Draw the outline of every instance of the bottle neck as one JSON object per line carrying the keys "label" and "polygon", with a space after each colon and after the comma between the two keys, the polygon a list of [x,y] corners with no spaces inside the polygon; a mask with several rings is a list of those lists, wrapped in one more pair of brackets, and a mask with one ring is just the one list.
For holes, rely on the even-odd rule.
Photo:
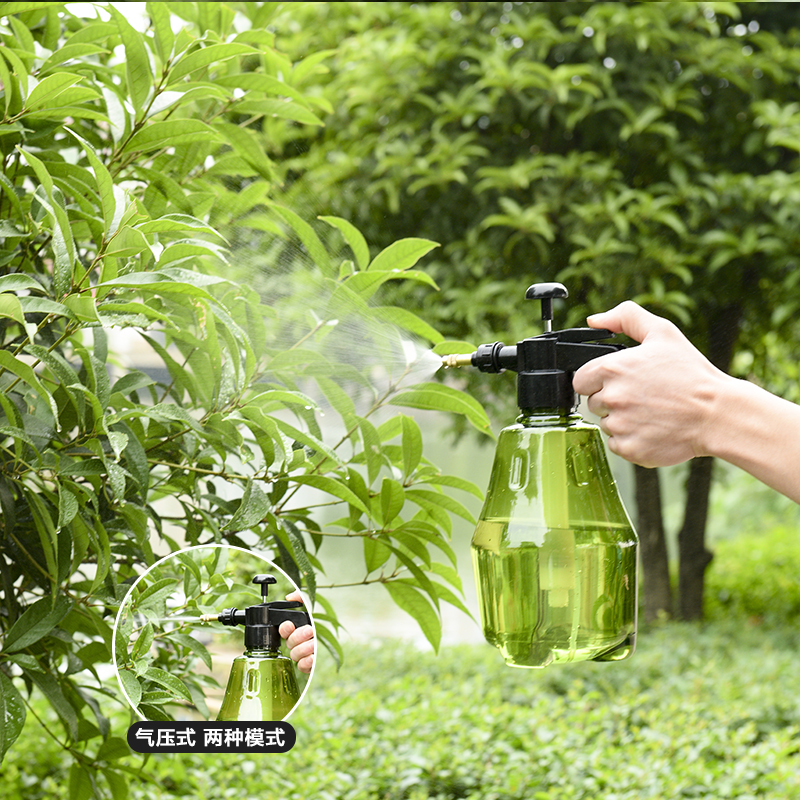
{"label": "bottle neck", "polygon": [[254,648],[250,649],[245,649],[244,655],[249,658],[260,659],[273,659],[279,657],[280,654],[278,650],[258,648]]}
{"label": "bottle neck", "polygon": [[520,424],[526,427],[533,427],[566,426],[573,425],[581,421],[582,417],[575,412],[562,408],[549,408],[527,409],[522,408],[516,420],[516,424]]}

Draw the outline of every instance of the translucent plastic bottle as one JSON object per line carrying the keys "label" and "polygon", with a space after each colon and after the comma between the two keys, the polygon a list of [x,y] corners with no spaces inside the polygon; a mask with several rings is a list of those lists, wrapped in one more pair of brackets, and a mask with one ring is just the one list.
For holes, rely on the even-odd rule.
{"label": "translucent plastic bottle", "polygon": [[526,412],[500,434],[485,502],[472,541],[472,553],[483,631],[487,640],[501,651],[507,665],[539,669],[550,664],[584,660],[618,661],[634,653],[637,616],[637,560],[638,540],[621,501],[607,461],[599,429],[576,414],[552,409]]}

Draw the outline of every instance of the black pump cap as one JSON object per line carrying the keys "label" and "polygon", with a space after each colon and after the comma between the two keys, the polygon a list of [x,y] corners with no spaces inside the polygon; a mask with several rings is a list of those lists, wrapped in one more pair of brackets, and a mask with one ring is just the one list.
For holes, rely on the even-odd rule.
{"label": "black pump cap", "polygon": [[572,374],[588,361],[623,348],[623,345],[598,342],[613,336],[612,332],[604,329],[578,328],[552,331],[552,301],[569,296],[566,287],[558,283],[532,284],[526,291],[525,298],[542,301],[542,318],[545,322],[545,332],[508,346],[498,342],[479,346],[472,356],[472,365],[485,372],[499,372],[510,369],[518,373],[517,385],[518,405],[522,410],[555,410],[571,412],[578,406],[578,398],[572,386]]}
{"label": "black pump cap", "polygon": [[231,608],[223,610],[218,616],[218,620],[228,626],[245,625],[245,649],[277,651],[280,643],[279,625],[286,620],[291,621],[297,627],[312,623],[307,611],[302,610],[303,604],[297,601],[266,601],[270,585],[277,583],[274,576],[266,574],[255,575],[252,582],[261,585],[262,603],[250,606],[242,610]]}

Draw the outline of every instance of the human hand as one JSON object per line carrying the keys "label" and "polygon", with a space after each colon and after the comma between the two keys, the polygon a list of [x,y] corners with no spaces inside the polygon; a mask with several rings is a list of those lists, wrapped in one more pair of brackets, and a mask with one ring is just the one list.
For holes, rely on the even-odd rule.
{"label": "human hand", "polygon": [[[310,625],[304,625],[298,628],[290,621],[284,621],[279,627],[279,633],[286,641],[290,656],[297,664],[299,670],[308,675],[313,668],[315,656],[314,628]],[[299,590],[287,595],[286,600],[304,602]]]}
{"label": "human hand", "polygon": [[672,323],[647,311],[632,301],[626,301],[609,311],[590,316],[587,321],[590,326],[626,334],[642,344],[589,361],[574,374],[573,383],[575,391],[588,397],[588,409],[600,417],[600,427],[608,436],[608,447],[613,452],[628,460],[647,467],[666,466],[683,462],[693,457],[710,454],[706,444],[718,402],[725,396],[727,383],[731,378],[711,364]]}

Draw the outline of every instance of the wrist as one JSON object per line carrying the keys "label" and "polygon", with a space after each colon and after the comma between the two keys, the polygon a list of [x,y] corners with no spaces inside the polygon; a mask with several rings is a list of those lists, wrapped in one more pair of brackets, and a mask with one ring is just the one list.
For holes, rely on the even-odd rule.
{"label": "wrist", "polygon": [[725,453],[730,443],[730,431],[734,429],[731,414],[736,412],[741,406],[740,394],[748,387],[746,382],[715,369],[714,379],[708,383],[703,392],[704,400],[702,404],[702,421],[698,428],[698,439],[695,446],[695,456],[716,456],[725,458]]}

